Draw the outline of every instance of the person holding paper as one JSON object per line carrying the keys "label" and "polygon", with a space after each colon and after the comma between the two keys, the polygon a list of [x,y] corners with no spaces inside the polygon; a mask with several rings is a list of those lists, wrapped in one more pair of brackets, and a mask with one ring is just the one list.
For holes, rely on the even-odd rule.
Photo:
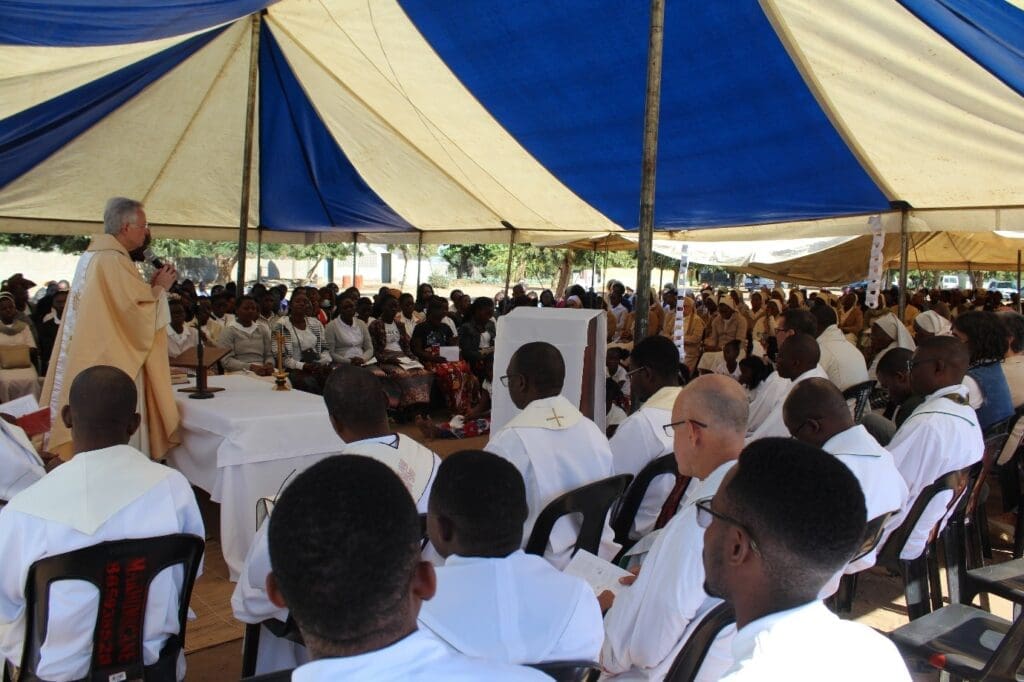
{"label": "person holding paper", "polygon": [[[493,436],[485,449],[512,461],[525,480],[529,515],[524,526],[524,544],[528,540],[535,521],[546,506],[558,496],[587,484],[612,476],[612,453],[605,434],[561,394],[565,377],[565,361],[556,347],[546,342],[532,342],[523,345],[514,353],[501,380],[508,389],[512,402],[522,411]],[[561,569],[567,564],[580,529],[580,521],[564,516],[553,527],[544,557]],[[619,551],[619,545],[613,541],[613,532],[606,518],[599,555],[609,560]]]}
{"label": "person holding paper", "polygon": [[270,333],[265,327],[256,322],[259,312],[255,299],[247,294],[237,298],[235,318],[227,323],[217,342],[218,347],[229,349],[229,353],[222,358],[221,363],[226,372],[250,371],[260,376],[269,376],[274,368],[274,357]]}
{"label": "person holding paper", "polygon": [[373,359],[373,344],[366,323],[356,317],[356,302],[350,297],[341,297],[338,304],[338,316],[326,326],[326,343],[333,362],[337,364],[350,364],[358,366],[363,365]]}
{"label": "person holding paper", "polygon": [[[720,375],[703,375],[686,385],[678,394],[667,429],[673,433],[675,455],[680,474],[693,478],[682,505],[655,539],[634,583],[615,598],[609,591],[598,596],[606,610],[605,626],[606,635],[601,657],[602,668],[610,676],[628,673],[627,677],[658,680],[664,677],[693,630],[707,612],[722,602],[704,593],[705,572],[701,560],[704,532],[697,522],[696,501],[713,495],[741,452],[746,429],[748,405],[745,393],[736,380]],[[702,682],[716,681],[732,662],[730,648],[734,629],[728,628],[717,638],[707,655],[696,680]]]}
{"label": "person holding paper", "polygon": [[431,543],[446,562],[436,569],[437,593],[420,607],[419,624],[461,653],[480,659],[505,663],[531,663],[597,659],[604,635],[602,617],[595,594],[584,580],[561,573],[542,558],[525,554],[521,548],[523,524],[528,515],[523,477],[511,463],[488,452],[468,450],[452,454],[441,463],[430,497],[427,528]]}
{"label": "person holding paper", "polygon": [[[665,432],[664,426],[671,422],[671,412],[679,391],[679,352],[672,340],[659,336],[650,336],[636,345],[630,357],[632,396],[642,406],[620,424],[610,442],[613,458],[614,473],[637,475],[645,466],[658,457],[671,453],[673,446],[671,434]],[[676,476],[660,476],[652,481],[638,511],[630,534],[635,540],[653,530],[662,507],[676,483]]]}
{"label": "person holding paper", "polygon": [[380,368],[387,376],[383,383],[389,398],[390,407],[398,409],[408,408],[417,405],[429,404],[434,375],[429,372],[411,355],[410,342],[404,326],[396,318],[399,309],[397,299],[387,294],[382,294],[379,300],[380,317],[369,324],[368,328],[373,345],[374,355]]}
{"label": "person holding paper", "polygon": [[6,503],[17,494],[43,477],[46,472],[46,465],[23,430],[15,424],[13,419],[5,414],[0,414],[0,504]]}
{"label": "person holding paper", "polygon": [[108,201],[104,214],[105,233],[93,237],[87,250],[79,260],[42,391],[40,403],[51,408],[53,422],[47,445],[48,449],[66,459],[73,455],[72,436],[60,417],[71,386],[78,374],[90,366],[107,365],[121,369],[135,382],[141,425],[132,438],[132,445],[154,459],[159,459],[178,442],[179,415],[171,383],[165,328],[170,321],[166,293],[177,279],[177,271],[168,264],[156,270],[148,283],[141,278],[136,263],[143,261],[151,238],[143,205],[138,201],[117,197]]}
{"label": "person holding paper", "polygon": [[[0,556],[5,557],[0,572],[0,652],[10,663],[20,663],[25,632],[25,586],[29,567],[39,559],[110,541],[184,533],[205,537],[204,526],[193,491],[184,476],[172,468],[159,465],[128,444],[132,433],[139,428],[135,382],[121,369],[100,365],[80,372],[70,388],[68,404],[59,417],[72,434],[74,457],[15,496],[0,514]],[[95,587],[77,581],[60,581],[52,587],[46,641],[36,673],[45,680],[78,680],[86,676],[93,653],[93,634],[99,602]],[[144,623],[143,654],[146,666],[155,664],[168,637],[178,632],[178,596],[182,582],[181,567],[171,567],[158,574],[149,586]],[[184,653],[176,661],[176,679],[184,679]],[[170,671],[175,671],[175,661],[169,661]]]}
{"label": "person holding paper", "polygon": [[427,303],[426,318],[415,327],[410,343],[411,352],[423,365],[426,369],[434,374],[437,386],[445,398],[448,407],[456,414],[467,414],[473,403],[474,392],[479,384],[472,379],[469,364],[457,357],[458,348],[453,361],[447,361],[441,354],[441,349],[454,347],[458,339],[446,323],[447,301],[439,297],[434,297]]}

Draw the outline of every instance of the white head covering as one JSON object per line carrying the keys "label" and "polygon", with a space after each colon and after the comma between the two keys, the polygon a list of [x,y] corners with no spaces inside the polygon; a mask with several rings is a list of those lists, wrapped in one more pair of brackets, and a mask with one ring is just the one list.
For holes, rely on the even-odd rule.
{"label": "white head covering", "polygon": [[930,310],[919,314],[914,319],[914,324],[926,332],[938,336],[947,336],[951,335],[951,322],[947,320],[934,311]]}
{"label": "white head covering", "polygon": [[907,349],[912,351],[916,349],[916,344],[906,328],[893,313],[887,313],[874,321],[873,324],[878,325],[888,336],[896,341],[898,347]]}

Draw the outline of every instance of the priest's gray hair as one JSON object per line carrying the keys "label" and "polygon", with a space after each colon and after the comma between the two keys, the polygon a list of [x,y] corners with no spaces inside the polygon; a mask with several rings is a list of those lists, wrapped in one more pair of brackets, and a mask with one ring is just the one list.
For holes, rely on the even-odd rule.
{"label": "priest's gray hair", "polygon": [[103,216],[105,233],[115,235],[119,233],[123,225],[127,222],[134,222],[138,216],[138,210],[144,207],[141,202],[123,197],[113,197],[107,201]]}

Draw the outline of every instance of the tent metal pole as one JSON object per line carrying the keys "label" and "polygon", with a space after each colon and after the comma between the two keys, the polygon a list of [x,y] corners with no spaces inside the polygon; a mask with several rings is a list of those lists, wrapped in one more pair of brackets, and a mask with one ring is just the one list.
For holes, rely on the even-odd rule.
{"label": "tent metal pole", "polygon": [[1018,293],[1017,312],[1021,313],[1021,303],[1020,299],[1021,287],[1022,254],[1022,249],[1017,249],[1017,295]]}
{"label": "tent metal pole", "polygon": [[420,231],[418,236],[417,257],[417,286],[417,292],[421,281],[422,248],[423,240],[423,233],[424,232]]}
{"label": "tent metal pole", "polygon": [[257,226],[257,271],[256,280],[258,284],[261,280],[262,265],[261,261],[262,255],[262,226]]}
{"label": "tent metal pole", "polygon": [[510,233],[509,246],[509,250],[504,291],[504,299],[503,303],[507,304],[512,270],[512,266],[515,242],[515,230],[511,230]]}
{"label": "tent metal pole", "polygon": [[665,0],[650,0],[651,13],[649,37],[643,150],[639,224],[638,263],[637,271],[634,339],[638,341],[646,337],[650,304],[649,299],[653,238],[656,166],[657,160],[658,131],[660,107],[660,91],[662,76],[662,59],[664,31]]}
{"label": "tent metal pole", "polygon": [[605,250],[604,255],[602,269],[602,290],[606,286],[607,280],[607,275],[608,257],[609,253],[608,250]]}
{"label": "tent metal pole", "polygon": [[352,247],[353,251],[352,258],[352,287],[356,286],[357,267],[358,245],[357,241],[358,239],[358,233],[353,232]]}
{"label": "tent metal pole", "polygon": [[262,17],[262,12],[251,14],[251,34],[248,89],[247,94],[241,189],[237,264],[237,289],[240,295],[245,291],[247,245],[251,184],[256,95],[260,28]]}
{"label": "tent metal pole", "polygon": [[591,291],[595,290],[596,284],[596,271],[598,266],[597,245],[596,240],[593,245],[593,263],[592,276]]}
{"label": "tent metal pole", "polygon": [[909,205],[905,204],[901,208],[900,245],[899,284],[898,315],[901,323],[905,318],[905,313],[907,302],[907,295],[906,290],[908,274],[909,225]]}

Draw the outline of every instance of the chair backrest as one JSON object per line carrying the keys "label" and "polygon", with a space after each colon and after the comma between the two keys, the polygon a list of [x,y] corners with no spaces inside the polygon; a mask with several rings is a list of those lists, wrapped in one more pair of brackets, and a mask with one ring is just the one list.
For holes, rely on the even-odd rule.
{"label": "chair backrest", "polygon": [[979,682],[1000,682],[1004,680],[1019,680],[1018,672],[1024,659],[1024,613],[1018,615],[982,670],[978,678]]}
{"label": "chair backrest", "polygon": [[980,499],[981,490],[1009,437],[1012,423],[1016,420],[1016,416],[989,426],[983,433],[984,445],[982,464],[972,487],[966,507],[966,513],[968,517],[973,517]]}
{"label": "chair backrest", "polygon": [[909,537],[917,525],[927,506],[935,496],[945,491],[953,491],[953,504],[960,499],[963,492],[969,486],[972,476],[972,466],[944,474],[935,481],[924,488],[915,500],[902,524],[893,532],[879,553],[878,558],[878,564],[891,568],[899,565],[899,556]]}
{"label": "chair backrest", "polygon": [[639,509],[650,485],[655,478],[664,475],[678,475],[678,469],[674,454],[670,453],[656,458],[647,464],[637,475],[627,489],[613,515],[611,525],[615,533],[616,542],[621,544],[629,540],[629,535]]}
{"label": "chair backrest", "polygon": [[692,682],[696,677],[707,654],[715,640],[724,628],[735,622],[735,616],[732,607],[727,603],[723,602],[709,611],[693,631],[674,661],[665,678],[665,682]]}
{"label": "chair backrest", "polygon": [[292,675],[293,669],[287,669],[269,673],[247,677],[242,677],[240,682],[290,682]]}
{"label": "chair backrest", "polygon": [[51,584],[64,580],[81,580],[93,584],[99,590],[99,604],[93,637],[93,649],[88,680],[99,681],[145,679],[143,653],[144,620],[151,581],[164,569],[181,564],[184,569],[184,579],[179,596],[179,633],[163,648],[175,661],[184,644],[188,605],[205,543],[202,538],[185,533],[158,537],[107,542],[38,560],[29,569],[25,591],[26,605],[26,634],[21,663],[22,674],[34,675],[40,660],[40,649],[47,632]]}
{"label": "chair backrest", "polygon": [[602,532],[610,508],[627,487],[634,476],[627,474],[622,474],[594,482],[561,495],[550,502],[536,519],[525,549],[526,553],[542,556],[546,550],[551,530],[558,519],[569,514],[579,513],[583,515],[582,525],[572,552],[582,549],[596,554],[600,545]]}
{"label": "chair backrest", "polygon": [[584,682],[589,676],[591,672],[600,670],[600,666],[597,662],[585,661],[563,661],[532,664],[526,666],[541,671],[558,682]]}
{"label": "chair backrest", "polygon": [[865,409],[868,404],[871,393],[876,383],[875,379],[856,384],[845,389],[842,394],[845,400],[855,399],[855,403],[852,417],[856,423],[860,423],[862,419]]}
{"label": "chair backrest", "polygon": [[880,541],[884,531],[885,525],[888,521],[896,512],[892,511],[880,515],[867,523],[862,543],[851,562],[859,560],[874,550]]}
{"label": "chair backrest", "polygon": [[1018,414],[1009,420],[1013,424],[1009,428],[1008,436],[996,460],[996,464],[1001,465],[1005,465],[1011,462],[1024,444],[1024,419],[1021,413],[1022,408],[1018,408]]}

